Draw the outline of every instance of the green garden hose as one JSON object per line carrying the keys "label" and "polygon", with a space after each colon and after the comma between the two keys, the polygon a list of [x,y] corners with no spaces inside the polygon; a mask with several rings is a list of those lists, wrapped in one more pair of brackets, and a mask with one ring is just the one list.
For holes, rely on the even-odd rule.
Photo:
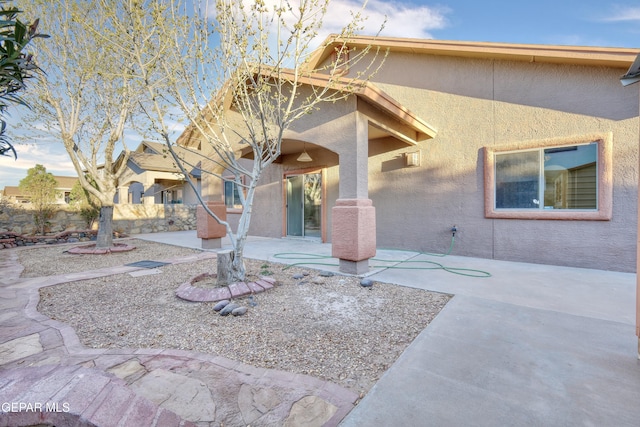
{"label": "green garden hose", "polygon": [[[393,269],[420,270],[443,270],[453,274],[469,277],[482,278],[491,277],[490,273],[486,271],[471,269],[452,267],[448,267],[436,262],[424,260],[388,260],[377,258],[371,258],[372,261],[384,263],[397,263],[394,265],[373,265],[372,268]],[[295,266],[310,265],[333,266],[338,266],[337,263],[322,262],[319,260],[329,260],[334,258],[330,256],[306,253],[288,252],[286,253],[276,253],[273,257],[277,259],[296,260],[303,260],[303,261],[290,264],[283,269],[287,269]],[[414,257],[421,255],[440,257],[447,257],[452,251],[454,246],[455,236],[452,236],[450,247],[446,253],[441,254],[403,250],[399,251],[415,253]],[[409,264],[428,264],[421,266],[407,265]]]}

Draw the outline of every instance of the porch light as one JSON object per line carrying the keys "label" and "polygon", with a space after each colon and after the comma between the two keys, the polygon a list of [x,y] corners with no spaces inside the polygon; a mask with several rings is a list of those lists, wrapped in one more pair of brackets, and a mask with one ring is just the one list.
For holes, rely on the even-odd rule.
{"label": "porch light", "polygon": [[302,162],[310,162],[313,160],[306,151],[306,145],[305,143],[304,151],[298,156],[297,161]]}
{"label": "porch light", "polygon": [[405,165],[408,167],[413,167],[420,166],[420,155],[421,153],[419,149],[418,151],[405,153]]}

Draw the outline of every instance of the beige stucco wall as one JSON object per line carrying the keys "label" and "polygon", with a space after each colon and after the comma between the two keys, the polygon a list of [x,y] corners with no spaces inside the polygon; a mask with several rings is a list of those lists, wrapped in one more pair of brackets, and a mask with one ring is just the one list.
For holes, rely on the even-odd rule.
{"label": "beige stucco wall", "polygon": [[[429,124],[437,131],[436,137],[411,147],[392,139],[371,141],[364,149],[368,152],[368,172],[350,168],[358,162],[354,150],[362,127],[355,97],[333,104],[327,104],[294,126],[285,137],[324,147],[328,151],[309,151],[315,161],[309,164],[296,163],[295,155],[285,156],[282,162],[271,166],[262,177],[256,197],[250,234],[280,238],[283,234],[283,174],[288,171],[316,166],[326,168],[326,236],[331,240],[331,209],[339,197],[370,197],[376,209],[378,247],[407,249],[441,253],[449,248],[452,225],[458,228],[453,254],[498,259],[635,272],[636,248],[638,157],[638,92],[622,87],[618,81],[623,69],[422,55],[391,52],[381,71],[372,79],[373,83]],[[613,135],[613,213],[611,221],[485,219],[483,147],[498,147],[520,142],[586,135],[609,132]],[[421,166],[406,168],[403,155],[417,149],[421,150]],[[238,218],[232,213],[228,218],[233,224]],[[203,183],[203,193],[207,196],[207,185]]]}
{"label": "beige stucco wall", "polygon": [[[369,190],[378,214],[378,245],[444,253],[448,249],[451,225],[459,227],[454,254],[509,260],[631,271],[635,271],[635,258],[638,142],[638,94],[621,87],[619,77],[625,70],[519,62],[510,62],[401,54],[391,54],[383,70],[374,79],[381,88],[424,119],[438,131],[436,138],[421,144],[423,164],[418,168],[392,168],[393,160],[404,150],[370,157]],[[583,135],[613,132],[613,217],[611,221],[563,221],[488,219],[484,217],[484,179],[482,147],[495,147],[516,142]]]}
{"label": "beige stucco wall", "polygon": [[[182,180],[182,175],[177,173],[157,171],[143,171],[139,173],[131,169],[126,169],[119,180],[119,184],[118,204],[127,204],[129,187],[135,183],[140,183],[144,187],[144,191],[151,193],[150,189],[154,189],[154,183],[158,182],[162,183],[155,188],[155,193],[150,196],[143,196],[140,203],[155,204],[162,204],[162,198],[160,192],[163,188],[170,187],[175,190],[178,189],[182,191],[182,197],[181,202],[184,204],[197,204],[198,200],[195,192],[187,182]],[[193,180],[197,187],[200,187],[200,180]],[[163,180],[167,183],[162,184]]]}

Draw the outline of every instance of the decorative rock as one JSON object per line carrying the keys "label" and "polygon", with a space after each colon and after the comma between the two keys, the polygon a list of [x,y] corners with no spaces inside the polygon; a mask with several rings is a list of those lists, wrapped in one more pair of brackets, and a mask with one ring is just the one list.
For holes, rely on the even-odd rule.
{"label": "decorative rock", "polygon": [[242,307],[238,307],[232,310],[231,314],[234,316],[241,316],[247,313],[248,310],[247,307],[241,306]]}
{"label": "decorative rock", "polygon": [[266,414],[267,414],[281,404],[282,398],[276,390],[268,388],[263,388],[256,386],[251,386],[247,384],[242,384],[238,396],[238,404],[244,423],[251,425]]}
{"label": "decorative rock", "polygon": [[214,311],[219,312],[227,306],[230,302],[229,300],[221,300],[223,301],[219,301],[213,308]]}
{"label": "decorative rock", "polygon": [[168,410],[176,413],[186,420],[188,425],[212,425],[216,417],[216,404],[212,393],[207,384],[196,378],[192,378],[186,375],[175,373],[165,369],[156,369],[129,385],[135,393]]}
{"label": "decorative rock", "polygon": [[317,284],[322,284],[326,281],[321,277],[316,277],[312,279],[312,283]]}
{"label": "decorative rock", "polygon": [[302,274],[298,273],[298,274],[293,275],[293,279],[294,279],[298,280],[303,278],[305,277],[304,274]]}
{"label": "decorative rock", "polygon": [[223,316],[227,316],[232,313],[233,310],[239,307],[237,304],[233,303],[229,303],[220,311],[220,315]]}
{"label": "decorative rock", "polygon": [[336,406],[316,396],[309,395],[304,397],[295,403],[292,407],[289,415],[285,421],[284,427],[305,426],[320,426],[325,425],[338,410]]}
{"label": "decorative rock", "polygon": [[325,277],[330,277],[334,276],[334,273],[329,271],[321,271],[319,274],[320,276]]}
{"label": "decorative rock", "polygon": [[360,281],[360,285],[363,287],[367,287],[368,288],[372,287],[374,283],[373,280],[366,278],[365,278]]}
{"label": "decorative rock", "polygon": [[43,349],[38,332],[24,337],[16,338],[10,341],[0,344],[0,364],[2,365],[43,352]]}

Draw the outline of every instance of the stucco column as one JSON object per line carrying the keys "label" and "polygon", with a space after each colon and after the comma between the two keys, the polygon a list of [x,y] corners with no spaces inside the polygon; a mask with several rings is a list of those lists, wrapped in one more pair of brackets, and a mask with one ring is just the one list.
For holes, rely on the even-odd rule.
{"label": "stucco column", "polygon": [[[638,359],[640,359],[640,273],[640,250],[637,248],[640,248],[640,177],[639,175],[638,190],[638,210],[637,235],[636,250],[637,254],[636,271],[636,334],[638,338]],[[639,109],[638,126],[639,136],[640,134],[640,106]],[[639,92],[640,93],[640,85],[637,85]],[[640,104],[640,95],[639,96],[639,106]]]}
{"label": "stucco column", "polygon": [[[226,236],[227,232],[226,227],[220,224],[211,216],[206,211],[202,205],[198,205],[196,214],[197,226],[197,237],[201,239],[201,247],[204,249],[217,249],[222,247],[222,238]],[[201,190],[207,206],[220,220],[227,221],[226,207],[224,200],[224,187],[222,179],[212,175],[207,175],[207,179],[201,180]],[[215,172],[219,174],[223,171],[216,169]]]}
{"label": "stucco column", "polygon": [[[212,216],[211,217],[201,204],[197,208],[196,216],[197,222],[197,237],[201,239],[203,249],[216,249],[222,247],[221,239],[227,235],[226,226],[219,224]],[[207,202],[206,205],[221,221],[226,221],[226,207],[224,203],[219,201],[217,202]]]}
{"label": "stucco column", "polygon": [[143,192],[141,195],[141,203],[146,205],[149,204],[155,204],[155,194],[156,188],[154,180],[143,182]]}
{"label": "stucco column", "polygon": [[340,153],[339,174],[340,178],[339,189],[339,198],[332,210],[332,256],[340,259],[340,271],[351,274],[362,274],[368,271],[368,260],[376,254],[376,231],[375,210],[368,196],[368,124],[366,118],[359,113],[355,113],[356,138]]}
{"label": "stucco column", "polygon": [[129,204],[128,195],[129,186],[119,186],[117,189],[118,200],[118,204]]}

